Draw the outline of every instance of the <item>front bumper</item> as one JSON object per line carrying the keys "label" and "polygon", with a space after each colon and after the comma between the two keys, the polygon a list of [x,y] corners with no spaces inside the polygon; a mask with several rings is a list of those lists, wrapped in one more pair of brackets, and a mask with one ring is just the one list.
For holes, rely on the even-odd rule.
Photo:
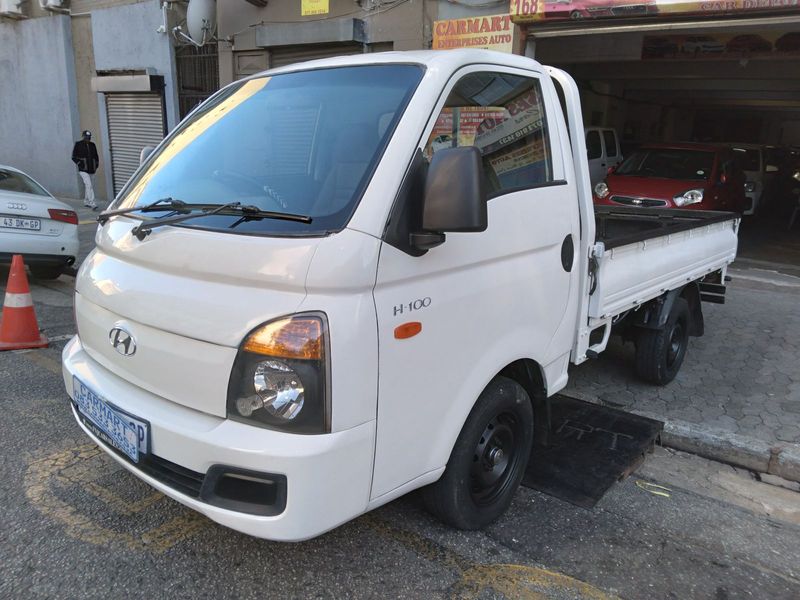
{"label": "front bumper", "polygon": [[193,476],[206,477],[212,467],[222,465],[244,471],[274,474],[285,477],[285,509],[275,516],[260,516],[217,506],[194,496],[191,490],[171,482],[145,466],[141,468],[102,442],[79,421],[80,426],[104,450],[124,467],[159,491],[221,524],[250,535],[273,540],[297,541],[314,537],[363,513],[368,505],[374,450],[375,422],[371,421],[347,430],[324,435],[300,435],[283,433],[250,426],[196,411],[163,399],[123,380],[97,363],[87,354],[76,335],[63,350],[63,375],[68,394],[73,398],[72,379],[75,375],[97,393],[123,410],[148,421],[150,425],[150,453],[171,469],[185,470]]}

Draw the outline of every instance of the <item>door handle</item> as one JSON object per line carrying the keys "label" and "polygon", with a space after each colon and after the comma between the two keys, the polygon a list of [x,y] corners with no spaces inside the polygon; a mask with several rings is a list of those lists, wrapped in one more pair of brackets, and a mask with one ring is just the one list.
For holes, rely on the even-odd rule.
{"label": "door handle", "polygon": [[571,272],[574,260],[574,245],[572,235],[568,234],[562,242],[561,251],[561,258],[562,266],[566,272]]}

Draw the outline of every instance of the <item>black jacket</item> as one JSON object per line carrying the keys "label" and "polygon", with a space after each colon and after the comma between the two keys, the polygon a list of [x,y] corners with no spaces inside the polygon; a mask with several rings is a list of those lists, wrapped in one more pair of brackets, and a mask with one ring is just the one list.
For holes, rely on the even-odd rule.
{"label": "black jacket", "polygon": [[92,141],[80,140],[75,143],[72,154],[72,161],[78,166],[79,170],[91,174],[95,173],[99,165],[99,159],[96,147]]}

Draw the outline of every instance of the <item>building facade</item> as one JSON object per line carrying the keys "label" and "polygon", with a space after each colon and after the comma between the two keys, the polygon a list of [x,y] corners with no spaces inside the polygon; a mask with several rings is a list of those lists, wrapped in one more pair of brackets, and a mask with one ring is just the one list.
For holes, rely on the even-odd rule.
{"label": "building facade", "polygon": [[218,88],[216,46],[198,50],[176,41],[170,30],[185,17],[185,4],[156,0],[67,0],[47,11],[33,1],[20,6],[21,14],[0,17],[0,137],[0,162],[24,169],[58,196],[79,197],[84,193],[71,157],[72,146],[84,129],[92,131],[102,163],[95,177],[95,189],[99,199],[112,199],[137,167],[142,146],[157,144],[193,106]]}

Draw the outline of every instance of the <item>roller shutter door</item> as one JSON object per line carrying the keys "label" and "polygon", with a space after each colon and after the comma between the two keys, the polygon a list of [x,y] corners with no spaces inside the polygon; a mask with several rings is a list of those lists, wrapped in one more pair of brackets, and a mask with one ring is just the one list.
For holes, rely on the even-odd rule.
{"label": "roller shutter door", "polygon": [[337,56],[359,54],[363,53],[363,45],[359,43],[347,43],[345,44],[311,44],[299,46],[295,46],[275,47],[270,49],[270,68],[275,68],[306,61],[333,57]]}
{"label": "roller shutter door", "polygon": [[151,93],[107,93],[106,102],[114,194],[116,196],[133,174],[139,164],[140,151],[146,146],[156,146],[165,136],[164,106],[161,94]]}

